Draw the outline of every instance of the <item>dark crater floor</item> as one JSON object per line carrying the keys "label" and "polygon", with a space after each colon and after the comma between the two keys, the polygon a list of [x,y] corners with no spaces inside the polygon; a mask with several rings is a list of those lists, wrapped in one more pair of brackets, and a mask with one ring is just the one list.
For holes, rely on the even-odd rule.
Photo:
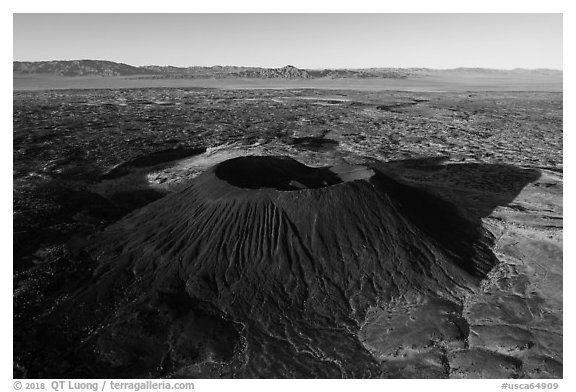
{"label": "dark crater floor", "polygon": [[236,187],[252,189],[269,188],[284,191],[292,191],[306,189],[322,188],[348,181],[368,177],[375,173],[362,166],[350,166],[350,168],[313,168],[302,164],[293,159],[287,157],[249,156],[251,157],[234,158],[219,164],[215,171],[215,176]]}

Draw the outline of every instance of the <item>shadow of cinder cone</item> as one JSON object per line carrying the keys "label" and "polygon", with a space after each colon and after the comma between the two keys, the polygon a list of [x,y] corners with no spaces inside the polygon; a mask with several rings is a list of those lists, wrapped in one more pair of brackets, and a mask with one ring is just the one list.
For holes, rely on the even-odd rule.
{"label": "shadow of cinder cone", "polygon": [[393,161],[377,163],[378,168],[401,183],[417,187],[452,203],[469,219],[476,220],[489,216],[497,207],[511,204],[527,184],[537,181],[541,175],[541,171],[530,168],[523,168],[512,165],[502,164],[472,163],[445,163],[448,157],[431,157],[425,158]]}

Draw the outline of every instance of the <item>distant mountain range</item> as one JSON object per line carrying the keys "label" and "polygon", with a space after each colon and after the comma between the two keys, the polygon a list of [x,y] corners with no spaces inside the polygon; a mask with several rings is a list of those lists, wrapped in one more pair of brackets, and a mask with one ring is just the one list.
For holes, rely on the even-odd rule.
{"label": "distant mountain range", "polygon": [[24,75],[47,74],[69,77],[88,76],[139,76],[148,78],[195,79],[202,79],[212,78],[216,79],[233,78],[268,79],[313,79],[324,78],[328,79],[349,78],[375,78],[400,79],[412,76],[452,73],[468,75],[477,74],[489,76],[494,75],[511,74],[524,75],[528,74],[549,75],[563,75],[561,70],[541,69],[529,70],[525,69],[503,70],[479,68],[460,68],[445,70],[437,70],[425,68],[377,68],[355,69],[300,69],[291,65],[279,68],[244,67],[240,66],[214,66],[210,67],[198,66],[185,67],[163,66],[132,66],[127,64],[101,60],[79,60],[61,61],[50,61],[26,62],[13,61],[13,75]]}

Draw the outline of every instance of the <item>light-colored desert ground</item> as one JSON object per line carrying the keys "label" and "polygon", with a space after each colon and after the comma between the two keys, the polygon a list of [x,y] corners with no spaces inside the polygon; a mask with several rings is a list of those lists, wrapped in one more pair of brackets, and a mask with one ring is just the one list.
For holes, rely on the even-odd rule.
{"label": "light-colored desert ground", "polygon": [[14,75],[13,82],[13,90],[81,89],[154,88],[187,88],[191,87],[206,88],[239,89],[317,89],[340,90],[362,90],[369,91],[390,90],[419,92],[466,91],[562,91],[562,76],[550,76],[540,77],[536,75],[511,77],[491,76],[444,76],[440,75],[426,76],[421,76],[405,79],[324,79],[302,80],[284,80],[272,79],[268,80],[252,79],[159,79],[140,77],[63,77],[51,75]]}

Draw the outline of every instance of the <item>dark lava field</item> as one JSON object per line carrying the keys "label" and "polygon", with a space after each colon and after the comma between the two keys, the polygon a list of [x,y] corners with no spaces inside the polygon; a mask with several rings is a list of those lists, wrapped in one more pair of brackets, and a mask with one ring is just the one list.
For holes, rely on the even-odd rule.
{"label": "dark lava field", "polygon": [[561,378],[563,374],[562,229],[563,166],[562,161],[562,92],[448,92],[273,89],[145,88],[26,91],[13,92],[14,378]]}

